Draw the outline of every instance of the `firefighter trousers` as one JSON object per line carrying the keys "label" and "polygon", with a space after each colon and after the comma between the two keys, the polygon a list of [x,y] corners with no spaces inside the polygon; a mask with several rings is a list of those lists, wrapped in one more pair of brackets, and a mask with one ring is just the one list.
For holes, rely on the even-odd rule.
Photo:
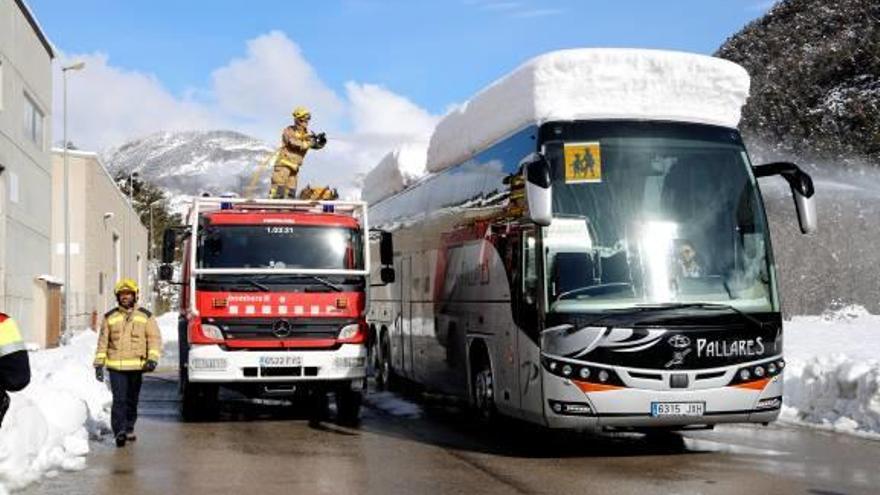
{"label": "firefighter trousers", "polygon": [[297,190],[298,180],[298,168],[296,172],[290,167],[283,165],[275,165],[271,180],[270,193],[269,195],[270,199],[295,199]]}
{"label": "firefighter trousers", "polygon": [[125,371],[109,370],[110,383],[113,399],[111,413],[111,425],[114,435],[133,432],[137,418],[139,397],[142,381],[143,372],[138,370],[134,371]]}

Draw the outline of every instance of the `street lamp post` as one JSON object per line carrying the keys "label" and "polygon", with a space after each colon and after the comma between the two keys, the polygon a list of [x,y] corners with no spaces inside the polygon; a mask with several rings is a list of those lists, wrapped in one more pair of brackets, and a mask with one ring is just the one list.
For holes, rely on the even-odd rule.
{"label": "street lamp post", "polygon": [[71,332],[70,325],[70,308],[71,298],[70,275],[70,249],[69,202],[69,170],[67,124],[67,72],[72,70],[77,71],[81,70],[85,67],[85,63],[81,61],[62,68],[63,82],[63,181],[64,237],[64,254],[65,258],[64,265],[65,269],[64,280],[65,299],[64,304],[64,332],[65,336],[69,337]]}
{"label": "street lamp post", "polygon": [[[152,262],[154,258],[153,245],[154,241],[153,218],[153,208],[155,204],[161,201],[161,198],[156,200],[148,204],[149,212],[148,246],[147,249],[147,262],[148,272],[151,276],[153,272]],[[155,310],[155,283],[150,283],[150,310]]]}

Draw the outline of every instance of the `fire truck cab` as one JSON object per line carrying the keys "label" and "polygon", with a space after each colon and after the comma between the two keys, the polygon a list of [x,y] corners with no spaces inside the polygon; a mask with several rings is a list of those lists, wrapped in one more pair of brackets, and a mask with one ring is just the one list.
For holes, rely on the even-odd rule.
{"label": "fire truck cab", "polygon": [[336,201],[258,200],[200,197],[192,199],[185,227],[166,230],[160,279],[171,280],[175,249],[182,249],[179,331],[179,365],[182,412],[185,419],[198,419],[217,413],[219,388],[230,387],[250,397],[289,397],[309,401],[315,411],[323,411],[329,391],[335,395],[339,421],[354,422],[358,419],[366,373],[366,291],[369,284],[369,256],[365,236],[369,232],[366,203]]}

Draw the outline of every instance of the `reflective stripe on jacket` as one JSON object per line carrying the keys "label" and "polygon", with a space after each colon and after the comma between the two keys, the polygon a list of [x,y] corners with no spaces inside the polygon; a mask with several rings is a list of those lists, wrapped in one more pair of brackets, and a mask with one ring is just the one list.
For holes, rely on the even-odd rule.
{"label": "reflective stripe on jacket", "polygon": [[0,356],[4,356],[15,352],[25,350],[25,346],[18,327],[15,321],[4,314],[0,313]]}
{"label": "reflective stripe on jacket", "polygon": [[157,323],[151,313],[143,308],[136,307],[129,311],[121,308],[117,308],[105,314],[99,335],[94,365],[103,366],[117,370],[141,370],[147,360],[159,361],[161,346],[161,338]]}

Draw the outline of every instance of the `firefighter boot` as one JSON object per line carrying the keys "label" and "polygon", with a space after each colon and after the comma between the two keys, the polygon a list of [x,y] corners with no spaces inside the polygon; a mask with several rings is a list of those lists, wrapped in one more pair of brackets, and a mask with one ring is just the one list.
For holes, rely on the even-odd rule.
{"label": "firefighter boot", "polygon": [[115,442],[116,446],[121,448],[125,446],[127,440],[127,436],[125,432],[121,432],[115,436]]}
{"label": "firefighter boot", "polygon": [[11,400],[8,394],[4,391],[0,389],[0,423],[1,425],[3,420],[10,406]]}

